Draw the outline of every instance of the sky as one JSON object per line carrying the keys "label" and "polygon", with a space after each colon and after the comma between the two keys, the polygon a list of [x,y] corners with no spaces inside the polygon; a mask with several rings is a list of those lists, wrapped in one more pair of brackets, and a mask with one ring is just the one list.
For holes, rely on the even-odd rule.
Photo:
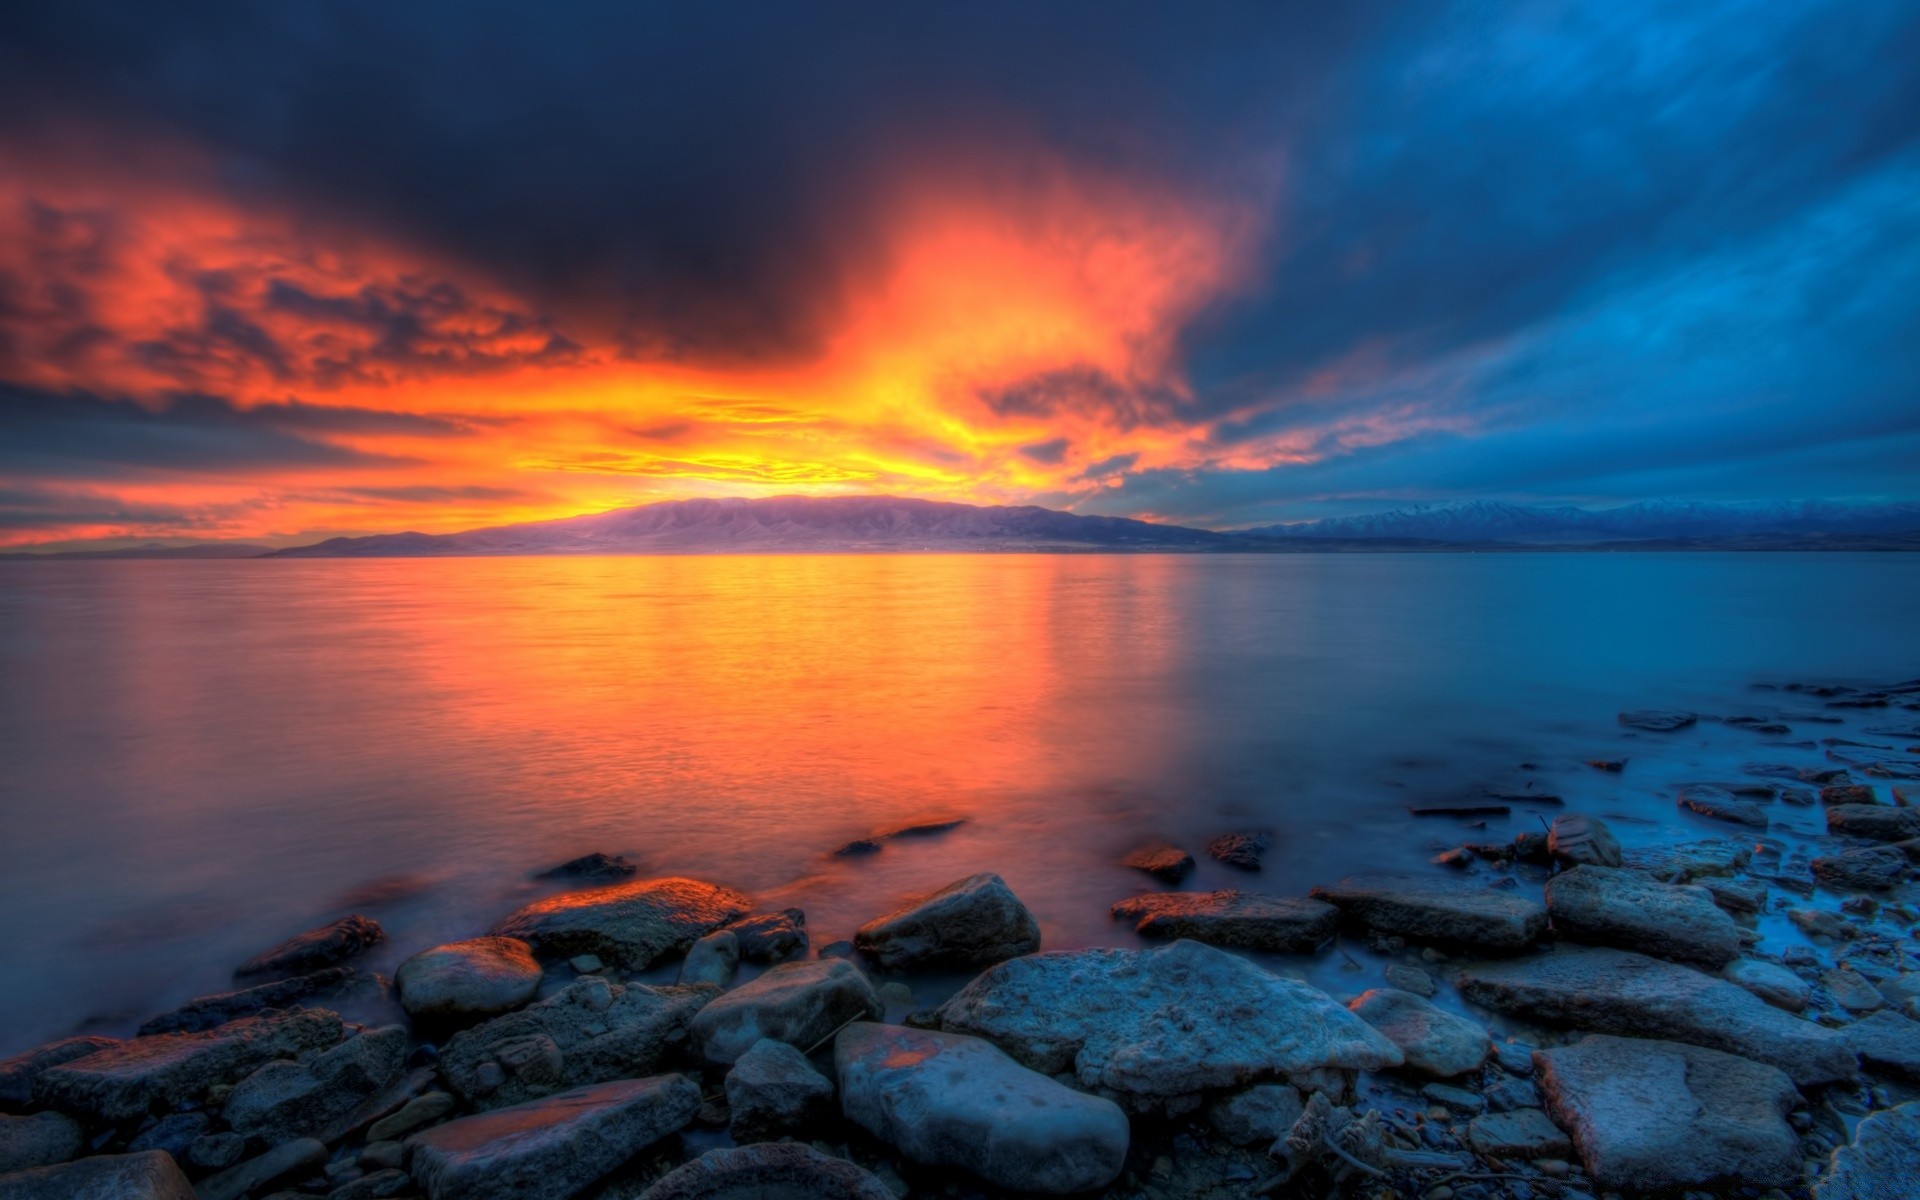
{"label": "sky", "polygon": [[886,493],[1235,527],[1467,498],[1606,506],[1644,499],[1920,499],[1920,7],[1902,0],[1715,0],[1576,2],[709,4],[335,1],[306,5],[27,0],[0,8],[0,545],[66,548],[150,540],[303,542],[341,533],[456,530],[691,496]]}

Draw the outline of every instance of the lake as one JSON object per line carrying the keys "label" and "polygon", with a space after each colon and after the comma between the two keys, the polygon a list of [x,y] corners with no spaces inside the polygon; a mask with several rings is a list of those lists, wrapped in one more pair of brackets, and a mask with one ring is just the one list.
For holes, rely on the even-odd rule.
{"label": "lake", "polygon": [[[382,971],[433,942],[471,935],[545,889],[531,874],[589,850],[628,854],[648,873],[691,875],[744,888],[766,906],[802,905],[818,947],[910,896],[976,871],[997,870],[1038,915],[1049,948],[1133,941],[1106,908],[1157,883],[1115,861],[1143,839],[1165,835],[1196,851],[1221,832],[1267,828],[1276,840],[1258,877],[1204,859],[1189,887],[1242,886],[1293,894],[1362,866],[1421,868],[1435,849],[1536,827],[1553,809],[1522,804],[1483,831],[1408,816],[1407,804],[1532,786],[1609,817],[1629,845],[1681,826],[1722,833],[1672,804],[1676,782],[1727,777],[1747,761],[1826,762],[1814,739],[1920,722],[1913,711],[1824,709],[1820,699],[1753,687],[1794,680],[1887,683],[1920,675],[1920,555],[1511,553],[1489,554],[797,556],[0,563],[0,1055],[82,1028],[118,1033],[188,997],[229,987],[231,967],[273,941],[351,910],[378,918],[391,936],[371,962]],[[1634,734],[1615,715],[1639,706],[1779,716],[1796,726],[1783,745],[1710,720],[1677,735]],[[849,839],[945,817],[967,822],[944,836],[896,840],[864,859],[832,856]],[[1818,811],[1781,808],[1776,833],[1815,832]],[[1593,757],[1629,759],[1617,775],[1586,766]]]}

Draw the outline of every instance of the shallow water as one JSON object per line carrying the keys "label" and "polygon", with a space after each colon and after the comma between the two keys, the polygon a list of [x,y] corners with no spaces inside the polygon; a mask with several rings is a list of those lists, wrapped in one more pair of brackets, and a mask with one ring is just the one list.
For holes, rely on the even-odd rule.
{"label": "shallow water", "polygon": [[[1205,860],[1189,887],[1252,886],[1292,894],[1360,867],[1412,867],[1461,838],[1505,838],[1555,810],[1522,804],[1483,832],[1406,814],[1407,803],[1534,785],[1618,820],[1623,841],[1740,832],[1675,811],[1676,782],[1737,777],[1743,762],[1826,765],[1826,752],[1707,722],[1678,735],[1635,735],[1614,721],[1621,708],[1673,706],[1718,715],[1818,712],[1844,724],[1796,724],[1791,743],[1920,724],[1920,712],[1824,710],[1819,700],[1751,686],[1796,679],[1882,684],[1920,674],[1920,556],[1828,554],[720,557],[0,563],[0,1055],[82,1027],[119,1031],[190,996],[228,987],[230,967],[268,943],[351,909],[377,917],[392,935],[372,963],[383,969],[434,941],[471,935],[541,890],[529,873],[591,849],[629,854],[648,872],[704,877],[807,908],[815,946],[843,936],[897,900],[979,870],[998,870],[1037,913],[1050,948],[1132,941],[1105,916],[1109,903],[1157,884],[1113,861],[1142,838],[1164,834],[1194,849],[1228,829],[1271,828],[1277,841],[1258,877]],[[968,824],[861,859],[831,857],[849,838],[952,815]],[[1817,812],[1776,805],[1777,832],[1816,832]],[[1584,766],[1593,757],[1630,759],[1619,775]]]}

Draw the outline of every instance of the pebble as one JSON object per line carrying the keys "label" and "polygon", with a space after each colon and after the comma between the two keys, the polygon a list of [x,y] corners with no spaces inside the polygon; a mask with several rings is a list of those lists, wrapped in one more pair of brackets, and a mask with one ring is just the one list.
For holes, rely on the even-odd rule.
{"label": "pebble", "polygon": [[590,974],[602,971],[604,967],[602,960],[595,954],[582,954],[569,960],[569,964],[578,974]]}

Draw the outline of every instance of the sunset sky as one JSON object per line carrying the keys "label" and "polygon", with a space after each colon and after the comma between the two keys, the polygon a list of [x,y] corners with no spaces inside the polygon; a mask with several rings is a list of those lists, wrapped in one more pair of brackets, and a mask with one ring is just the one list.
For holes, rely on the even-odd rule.
{"label": "sunset sky", "polygon": [[0,12],[0,545],[117,545],[128,539],[306,541],[341,533],[455,530],[687,496],[872,492],[1057,507],[1226,528],[1461,497],[1609,504],[1647,498],[1920,497],[1920,7],[1903,0],[1678,0],[1674,3],[1008,4],[201,4],[72,0]]}

